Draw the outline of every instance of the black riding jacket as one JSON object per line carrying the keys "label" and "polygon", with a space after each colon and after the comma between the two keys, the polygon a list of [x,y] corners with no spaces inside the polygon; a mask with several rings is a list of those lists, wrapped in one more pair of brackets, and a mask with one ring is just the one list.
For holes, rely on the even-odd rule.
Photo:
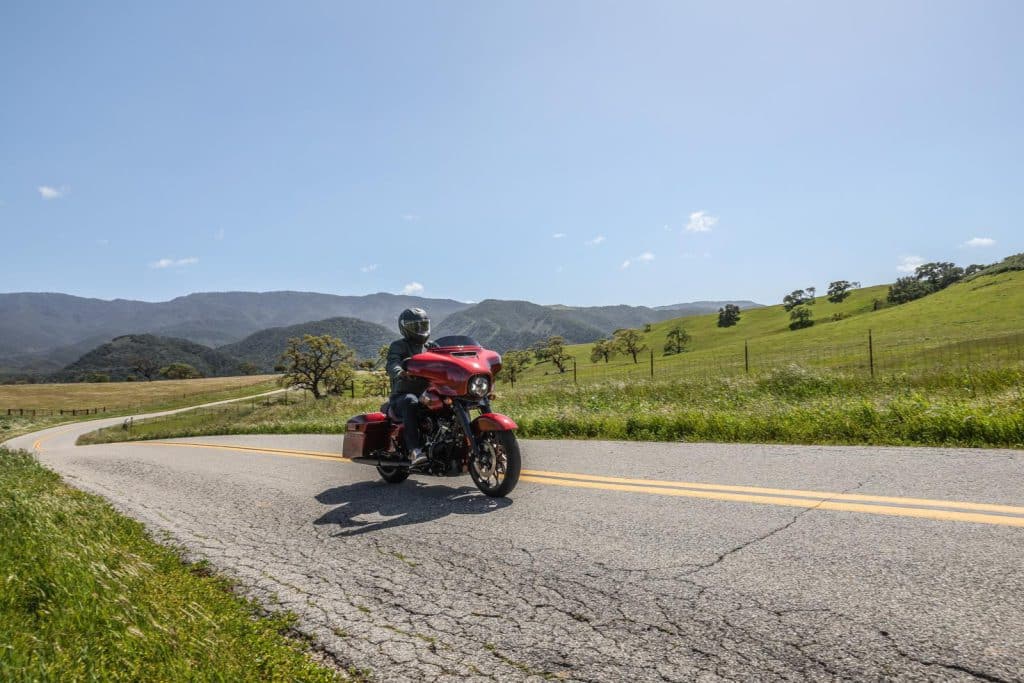
{"label": "black riding jacket", "polygon": [[428,381],[422,378],[416,377],[402,378],[398,375],[403,371],[402,362],[413,356],[422,352],[431,345],[429,341],[426,346],[411,342],[403,338],[392,342],[389,348],[386,363],[387,372],[391,382],[391,397],[410,393],[418,395],[427,389]]}

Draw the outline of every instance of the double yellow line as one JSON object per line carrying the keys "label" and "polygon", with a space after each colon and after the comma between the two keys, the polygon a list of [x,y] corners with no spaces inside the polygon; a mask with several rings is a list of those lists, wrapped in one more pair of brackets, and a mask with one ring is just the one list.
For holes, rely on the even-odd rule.
{"label": "double yellow line", "polygon": [[[721,501],[916,518],[933,520],[967,522],[1016,527],[1024,527],[1024,507],[995,504],[834,492],[828,492],[692,482],[640,479],[523,469],[520,481],[546,485]],[[304,450],[182,442],[141,441],[128,444],[186,448],[214,449],[323,460],[350,460],[335,453]]]}
{"label": "double yellow line", "polygon": [[994,504],[828,492],[686,482],[679,482],[612,477],[529,470],[523,470],[521,481],[550,485],[692,498],[731,502],[762,504],[825,510],[920,518],[947,521],[960,521],[1020,527],[1024,527],[1024,507]]}

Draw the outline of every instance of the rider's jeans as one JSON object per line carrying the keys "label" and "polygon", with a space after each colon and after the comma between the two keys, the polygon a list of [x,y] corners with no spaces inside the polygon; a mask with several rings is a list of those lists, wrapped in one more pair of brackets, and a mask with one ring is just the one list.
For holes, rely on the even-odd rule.
{"label": "rider's jeans", "polygon": [[407,394],[394,396],[391,400],[392,406],[397,416],[403,420],[404,430],[404,441],[407,449],[410,453],[416,448],[420,447],[419,422],[419,401],[416,394]]}

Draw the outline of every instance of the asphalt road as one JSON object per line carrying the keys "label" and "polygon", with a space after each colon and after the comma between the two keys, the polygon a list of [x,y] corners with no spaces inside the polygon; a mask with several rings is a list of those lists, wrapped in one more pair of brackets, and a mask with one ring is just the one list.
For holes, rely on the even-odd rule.
{"label": "asphalt road", "polygon": [[340,460],[341,436],[257,436],[211,437],[170,442],[74,447],[76,436],[97,424],[60,427],[16,440],[11,445],[32,450],[75,486],[104,495],[123,511],[239,580],[248,595],[299,614],[301,628],[342,665],[369,669],[381,681],[570,679],[591,681],[834,680],[1024,680],[1024,451],[545,441],[524,441],[524,480],[507,500],[479,496],[470,480],[415,477],[396,487],[382,483],[372,468]]}

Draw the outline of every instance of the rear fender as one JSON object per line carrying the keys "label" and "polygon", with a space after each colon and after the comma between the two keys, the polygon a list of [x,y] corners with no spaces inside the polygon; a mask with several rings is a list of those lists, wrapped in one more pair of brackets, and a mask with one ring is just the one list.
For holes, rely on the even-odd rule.
{"label": "rear fender", "polygon": [[502,414],[494,413],[484,413],[471,422],[474,434],[479,434],[490,431],[512,431],[518,428],[517,424],[510,418]]}

